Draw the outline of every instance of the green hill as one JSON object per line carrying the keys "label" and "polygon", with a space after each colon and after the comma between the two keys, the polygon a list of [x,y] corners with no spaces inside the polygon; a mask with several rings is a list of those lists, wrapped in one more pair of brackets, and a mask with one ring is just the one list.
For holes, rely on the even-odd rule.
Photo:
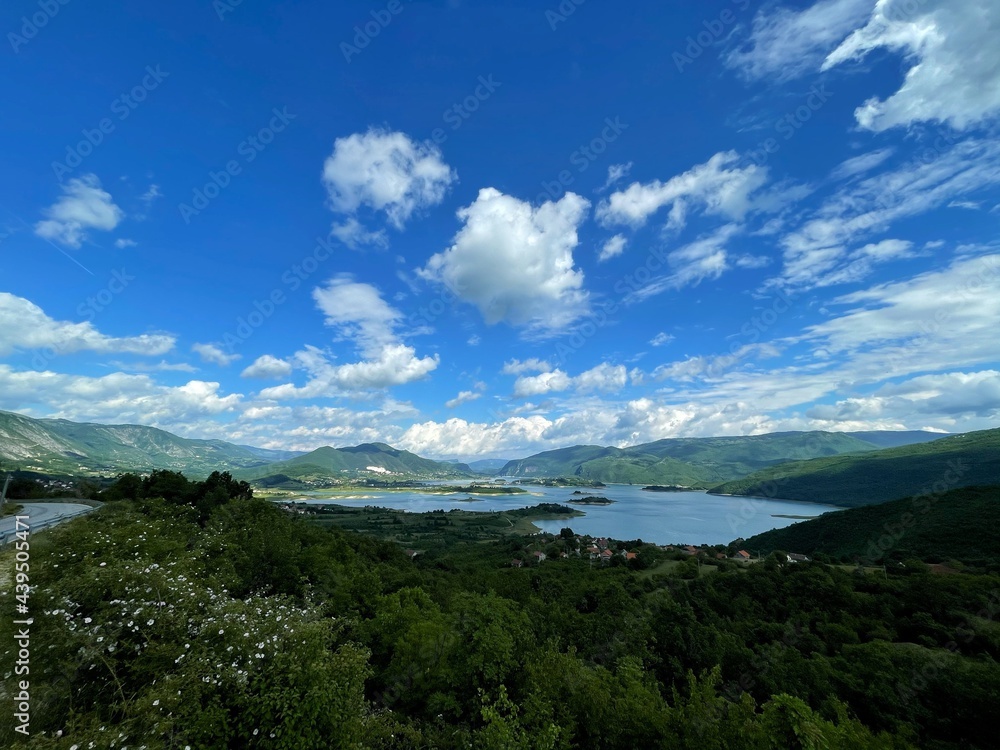
{"label": "green hill", "polygon": [[829,513],[814,519],[752,537],[743,543],[744,548],[767,553],[776,549],[810,555],[822,553],[838,559],[872,561],[918,559],[928,562],[955,560],[970,564],[984,563],[998,559],[997,530],[1000,526],[1000,486],[955,489],[940,495],[901,499],[880,504]]}
{"label": "green hill", "polygon": [[1000,428],[945,437],[934,441],[860,454],[836,456],[782,464],[715,487],[712,491],[725,494],[761,496],[821,503],[850,507],[879,503],[936,489],[941,491],[966,486],[1000,484]]}
{"label": "green hill", "polygon": [[674,484],[703,488],[787,461],[877,450],[877,445],[847,433],[811,432],[787,432],[753,436],[665,439],[624,449],[584,445],[544,452],[527,458],[509,462],[501,471],[502,475],[524,477],[576,476],[597,481],[641,484]]}
{"label": "green hill", "polygon": [[289,460],[271,463],[250,469],[233,472],[237,478],[247,480],[261,480],[278,475],[301,481],[321,481],[338,478],[351,479],[361,476],[373,478],[411,477],[439,478],[472,476],[474,472],[465,464],[441,462],[423,458],[407,451],[399,450],[382,443],[368,443],[352,447],[339,448],[323,447]]}
{"label": "green hill", "polygon": [[279,457],[287,458],[298,454],[236,445],[220,440],[187,439],[153,427],[134,425],[109,425],[73,422],[59,419],[36,419],[13,413],[0,411],[0,462],[8,467],[50,473],[71,475],[92,474],[112,474],[124,471],[148,471],[154,469],[182,470],[193,476],[206,476],[215,470],[232,470],[260,465]]}

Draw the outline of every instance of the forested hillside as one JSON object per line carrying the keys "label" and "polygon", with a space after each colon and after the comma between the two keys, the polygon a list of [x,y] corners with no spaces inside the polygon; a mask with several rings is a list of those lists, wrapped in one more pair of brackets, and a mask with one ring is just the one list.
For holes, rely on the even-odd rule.
{"label": "forested hillside", "polygon": [[[91,516],[32,537],[32,735],[27,747],[272,748],[748,748],[995,748],[994,714],[1000,698],[999,576],[864,575],[813,564],[781,565],[775,557],[749,567],[712,559],[717,571],[699,577],[694,558],[675,573],[654,573],[631,563],[601,566],[576,558],[554,559],[520,569],[510,567],[510,558],[538,539],[517,538],[431,547],[411,558],[395,545],[335,528],[323,529],[268,502],[246,498],[246,487],[221,475],[210,488],[163,474],[147,485],[133,481],[115,499]],[[0,717],[2,737],[13,737],[9,709]],[[9,616],[0,625],[2,642],[13,643]],[[11,612],[11,592],[5,586],[0,605]],[[6,679],[3,698],[9,705],[14,683]],[[141,499],[148,492],[164,494],[167,500]]]}
{"label": "forested hillside", "polygon": [[702,438],[671,438],[621,449],[612,447],[578,446],[543,452],[527,458],[509,462],[499,473],[506,476],[537,477],[575,476],[596,481],[641,484],[666,484],[705,488],[722,481],[744,476],[762,468],[788,461],[876,450],[879,446],[852,435],[815,431],[774,433],[762,435]]}
{"label": "forested hillside", "polygon": [[799,500],[851,507],[883,502],[929,492],[940,493],[957,487],[1000,485],[1000,428],[945,437],[934,441],[855,455],[846,455],[785,463],[715,487],[712,492]]}
{"label": "forested hillside", "polygon": [[778,549],[811,555],[818,553],[845,561],[861,560],[871,563],[880,563],[887,560],[902,561],[912,559],[935,563],[953,561],[975,565],[985,565],[997,560],[1000,523],[1000,486],[965,488],[825,514],[817,518],[755,536],[745,541],[746,547],[767,552]]}

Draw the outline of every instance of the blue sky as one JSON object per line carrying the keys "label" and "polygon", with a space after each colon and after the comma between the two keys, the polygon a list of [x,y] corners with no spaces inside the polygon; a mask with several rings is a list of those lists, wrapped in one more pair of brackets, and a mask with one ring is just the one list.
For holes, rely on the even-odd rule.
{"label": "blue sky", "polygon": [[574,443],[627,445],[666,437],[756,433],[792,429],[930,429],[953,432],[997,426],[1000,415],[1000,252],[996,232],[1000,211],[1000,7],[989,0],[823,0],[816,2],[597,3],[345,2],[126,2],[109,11],[74,0],[12,1],[0,13],[4,164],[0,183],[0,408],[42,417],[151,424],[188,436],[300,449],[380,440],[433,457],[513,457]]}

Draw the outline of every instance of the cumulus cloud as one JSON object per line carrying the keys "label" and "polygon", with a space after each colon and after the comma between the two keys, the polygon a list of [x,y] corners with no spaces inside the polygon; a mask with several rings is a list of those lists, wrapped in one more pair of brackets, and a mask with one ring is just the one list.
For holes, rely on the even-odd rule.
{"label": "cumulus cloud", "polygon": [[740,47],[731,51],[723,57],[724,63],[748,79],[766,78],[778,81],[789,80],[819,69],[826,54],[868,17],[872,7],[872,0],[822,0],[802,10],[770,5],[756,14],[749,37]]}
{"label": "cumulus cloud", "polygon": [[481,190],[475,202],[459,210],[458,217],[465,223],[449,249],[431,257],[426,266],[418,271],[421,277],[444,285],[459,298],[476,306],[489,325],[502,321],[540,333],[550,333],[563,329],[587,310],[587,294],[583,289],[584,274],[574,266],[573,250],[578,244],[578,228],[587,216],[589,201],[573,193],[567,193],[561,200],[536,207],[491,188]]}
{"label": "cumulus cloud", "polygon": [[996,33],[1000,25],[1000,7],[992,0],[930,0],[916,5],[909,0],[878,0],[867,24],[854,32],[829,54],[822,66],[825,70],[848,61],[863,59],[870,51],[883,48],[902,54],[911,64],[900,89],[885,99],[873,97],[856,110],[855,117],[862,128],[878,132],[923,121],[945,122],[958,129],[963,129],[995,115],[1000,109],[1000,51],[996,42]]}
{"label": "cumulus cloud", "polygon": [[0,408],[21,409],[25,403],[45,403],[49,410],[48,416],[79,421],[125,422],[167,427],[192,424],[201,418],[236,412],[242,403],[242,394],[220,395],[220,383],[193,380],[181,386],[171,387],[158,384],[147,375],[115,373],[100,377],[65,374],[48,371],[18,371],[6,365],[0,365]]}
{"label": "cumulus cloud", "polygon": [[364,229],[353,216],[363,207],[382,213],[393,227],[401,230],[414,213],[439,204],[456,178],[454,171],[444,162],[440,151],[434,146],[417,143],[404,133],[372,128],[365,133],[358,133],[336,140],[333,152],[324,162],[323,181],[328,192],[330,206],[337,213],[347,217],[345,222],[334,225],[333,233],[348,244],[385,244],[384,232]]}
{"label": "cumulus cloud", "polygon": [[293,368],[291,363],[271,355],[266,354],[259,357],[241,372],[241,377],[249,378],[272,379],[286,378],[292,374]]}
{"label": "cumulus cloud", "polygon": [[568,390],[572,388],[581,393],[597,391],[606,392],[616,392],[625,387],[628,381],[628,372],[624,365],[612,365],[608,363],[602,363],[574,377],[572,377],[560,369],[544,372],[534,376],[522,375],[515,381],[513,392],[515,397],[523,398]]}
{"label": "cumulus cloud", "polygon": [[660,332],[649,341],[650,345],[657,347],[668,344],[674,340],[676,336],[662,332]]}
{"label": "cumulus cloud", "polygon": [[0,356],[19,349],[30,350],[43,350],[56,354],[68,354],[81,351],[91,351],[105,353],[128,353],[154,356],[164,354],[174,347],[175,337],[164,334],[146,334],[129,337],[112,337],[101,333],[89,322],[74,323],[52,319],[38,306],[26,299],[6,292],[0,292]]}
{"label": "cumulus cloud", "polygon": [[35,233],[42,238],[78,249],[91,229],[111,231],[124,219],[124,213],[114,202],[111,195],[103,189],[96,175],[89,174],[68,181],[63,187],[63,195],[56,203],[43,211],[46,218],[35,225]]}
{"label": "cumulus cloud", "polygon": [[514,392],[515,397],[527,397],[567,390],[572,384],[574,380],[559,368],[550,372],[544,372],[537,375],[520,377],[515,381]]}
{"label": "cumulus cloud", "polygon": [[224,367],[241,358],[240,354],[227,354],[222,348],[215,344],[207,343],[197,343],[192,346],[192,350],[199,355],[202,361]]}
{"label": "cumulus cloud", "polygon": [[375,286],[354,281],[349,275],[341,275],[313,291],[313,298],[325,317],[325,323],[335,329],[340,339],[352,341],[363,360],[342,365],[332,362],[324,351],[314,346],[308,345],[292,357],[290,362],[295,368],[306,372],[310,378],[303,387],[288,383],[264,389],[260,394],[261,398],[278,399],[326,397],[349,394],[358,391],[383,389],[423,379],[439,365],[439,356],[418,358],[414,348],[401,342],[395,330],[403,318],[402,313],[387,303]]}
{"label": "cumulus cloud", "polygon": [[752,197],[767,181],[767,169],[753,164],[740,166],[740,156],[734,151],[716,153],[709,161],[665,182],[657,180],[646,183],[634,183],[624,190],[613,193],[597,207],[597,218],[604,226],[621,225],[642,226],[650,216],[666,206],[670,206],[667,228],[678,229],[685,227],[688,213],[692,208],[699,208],[707,214],[740,221],[754,206]]}

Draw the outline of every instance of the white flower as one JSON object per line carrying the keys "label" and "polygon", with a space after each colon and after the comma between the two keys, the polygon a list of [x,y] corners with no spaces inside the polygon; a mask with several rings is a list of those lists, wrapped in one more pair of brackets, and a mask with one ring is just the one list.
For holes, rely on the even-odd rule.
{"label": "white flower", "polygon": [[155,699],[157,700],[154,700],[152,705],[154,706],[158,706],[160,702],[159,699]]}

